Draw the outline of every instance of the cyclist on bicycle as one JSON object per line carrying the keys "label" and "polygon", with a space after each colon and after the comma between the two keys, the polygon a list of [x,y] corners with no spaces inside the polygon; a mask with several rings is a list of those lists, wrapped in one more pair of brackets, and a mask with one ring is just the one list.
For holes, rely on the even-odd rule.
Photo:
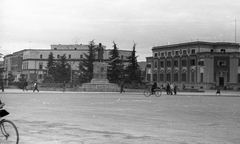
{"label": "cyclist on bicycle", "polygon": [[152,94],[156,93],[155,92],[156,87],[157,89],[157,84],[154,78],[154,82],[151,89]]}
{"label": "cyclist on bicycle", "polygon": [[5,106],[5,103],[1,102],[1,99],[0,102],[0,118],[5,116],[9,114],[5,109],[2,108]]}

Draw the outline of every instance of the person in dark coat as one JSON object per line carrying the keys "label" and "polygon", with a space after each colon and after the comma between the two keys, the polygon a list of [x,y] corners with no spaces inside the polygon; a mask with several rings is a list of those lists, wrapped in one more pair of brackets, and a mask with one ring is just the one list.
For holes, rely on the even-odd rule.
{"label": "person in dark coat", "polygon": [[120,89],[120,93],[125,92],[124,89],[124,82],[121,82]]}
{"label": "person in dark coat", "polygon": [[174,88],[174,95],[178,94],[177,93],[177,85],[175,85]]}
{"label": "person in dark coat", "polygon": [[0,79],[0,86],[2,90],[3,93],[4,91],[4,79]]}
{"label": "person in dark coat", "polygon": [[63,92],[65,92],[66,86],[65,80],[63,83]]}
{"label": "person in dark coat", "polygon": [[221,95],[220,88],[218,86],[216,93],[216,95]]}
{"label": "person in dark coat", "polygon": [[23,92],[24,90],[28,91],[27,86],[28,86],[28,82],[26,81],[24,81],[23,86]]}
{"label": "person in dark coat", "polygon": [[170,86],[171,85],[167,84],[166,89],[167,94],[170,94]]}
{"label": "person in dark coat", "polygon": [[154,79],[154,83],[153,83],[151,91],[153,95],[155,92],[156,87],[157,89],[157,84],[155,80]]}

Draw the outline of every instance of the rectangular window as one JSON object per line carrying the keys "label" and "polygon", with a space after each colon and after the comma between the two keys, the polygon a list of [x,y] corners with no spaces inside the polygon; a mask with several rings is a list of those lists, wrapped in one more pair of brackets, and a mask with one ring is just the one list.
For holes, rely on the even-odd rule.
{"label": "rectangular window", "polygon": [[150,80],[151,75],[149,74],[147,74],[147,81],[151,81]]}
{"label": "rectangular window", "polygon": [[225,49],[221,49],[221,53],[225,53]]}
{"label": "rectangular window", "polygon": [[191,82],[194,82],[195,74],[193,71],[191,74]]}
{"label": "rectangular window", "polygon": [[182,66],[187,66],[187,61],[186,60],[182,60]]}
{"label": "rectangular window", "polygon": [[178,82],[178,73],[175,73],[174,76],[174,81],[177,82]]}
{"label": "rectangular window", "polygon": [[153,74],[153,80],[156,80],[157,82],[157,74]]}
{"label": "rectangular window", "polygon": [[146,68],[147,66],[147,68],[151,68],[151,64],[147,64]]}
{"label": "rectangular window", "polygon": [[69,59],[71,59],[71,55],[69,55]]}
{"label": "rectangular window", "polygon": [[200,73],[200,81],[203,82],[203,73]]}
{"label": "rectangular window", "polygon": [[182,76],[182,82],[186,82],[186,73],[183,73]]}
{"label": "rectangular window", "polygon": [[154,67],[157,68],[157,61],[155,61]]}
{"label": "rectangular window", "polygon": [[199,61],[198,64],[200,66],[204,66],[204,61]]}
{"label": "rectangular window", "polygon": [[179,51],[175,51],[175,56],[179,56]]}
{"label": "rectangular window", "polygon": [[160,66],[163,67],[164,67],[164,61],[160,61]]}
{"label": "rectangular window", "polygon": [[40,59],[42,59],[42,53],[40,56]]}
{"label": "rectangular window", "polygon": [[174,60],[174,67],[178,67],[178,60]]}
{"label": "rectangular window", "polygon": [[171,80],[171,74],[168,73],[167,75],[167,79],[166,80],[170,82]]}
{"label": "rectangular window", "polygon": [[57,56],[58,60],[60,57],[58,54]]}
{"label": "rectangular window", "polygon": [[154,53],[154,57],[157,58],[157,53]]}
{"label": "rectangular window", "polygon": [[161,57],[164,57],[164,52],[162,52],[161,55]]}
{"label": "rectangular window", "polygon": [[195,53],[195,49],[192,49],[191,52],[192,55],[196,54]]}
{"label": "rectangular window", "polygon": [[43,64],[41,63],[39,63],[39,69],[42,69],[43,68]]}
{"label": "rectangular window", "polygon": [[167,67],[171,67],[171,61],[167,61]]}
{"label": "rectangular window", "polygon": [[83,57],[83,55],[80,55],[80,59],[84,58]]}
{"label": "rectangular window", "polygon": [[164,74],[160,74],[160,81],[164,81]]}
{"label": "rectangular window", "polygon": [[185,50],[183,50],[183,55],[187,55],[187,51]]}
{"label": "rectangular window", "polygon": [[240,83],[240,74],[238,74],[238,83]]}
{"label": "rectangular window", "polygon": [[226,61],[218,61],[218,66],[226,66]]}
{"label": "rectangular window", "polygon": [[238,66],[240,66],[240,59],[238,59]]}
{"label": "rectangular window", "polygon": [[195,66],[195,59],[191,59],[190,61],[190,65],[193,66]]}
{"label": "rectangular window", "polygon": [[170,51],[169,53],[168,51],[168,57],[171,57],[172,56]]}

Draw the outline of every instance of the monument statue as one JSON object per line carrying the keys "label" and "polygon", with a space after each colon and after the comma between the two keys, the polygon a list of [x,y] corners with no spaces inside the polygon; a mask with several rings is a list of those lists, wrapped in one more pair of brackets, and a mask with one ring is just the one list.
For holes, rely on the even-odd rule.
{"label": "monument statue", "polygon": [[83,88],[88,90],[91,91],[115,91],[119,90],[118,85],[116,84],[109,83],[109,80],[107,78],[107,73],[108,63],[104,62],[103,63],[103,58],[104,50],[101,43],[99,43],[99,46],[94,50],[98,52],[97,57],[97,61],[93,62],[93,78],[90,83],[84,83],[82,86]]}
{"label": "monument statue", "polygon": [[103,62],[103,56],[104,50],[101,43],[99,43],[99,46],[97,48],[98,54],[98,58],[99,62]]}

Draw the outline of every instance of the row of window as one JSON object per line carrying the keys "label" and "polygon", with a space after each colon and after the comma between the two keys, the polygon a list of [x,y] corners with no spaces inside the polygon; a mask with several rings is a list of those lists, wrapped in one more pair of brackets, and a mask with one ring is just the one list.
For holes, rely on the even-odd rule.
{"label": "row of window", "polygon": [[[196,60],[194,59],[190,59],[190,66],[195,66],[196,64]],[[167,60],[166,63],[166,67],[171,67],[172,65],[172,61],[171,60]],[[176,67],[180,66],[179,65],[179,60],[174,60],[173,62],[173,66]],[[187,60],[182,60],[181,63],[182,66],[187,66]],[[164,67],[165,61],[160,61],[160,67]],[[158,67],[158,63],[159,62],[155,61],[154,66],[156,69]]]}
{"label": "row of window", "polygon": [[196,53],[195,50],[196,49],[190,49],[192,50],[189,49],[187,50],[179,50],[173,51],[175,50],[171,51],[159,52],[154,54],[154,57],[159,57],[157,56],[166,57],[170,57],[175,55],[176,56],[185,55],[190,54],[194,55]]}
{"label": "row of window", "polygon": [[[40,59],[44,58],[43,57],[42,53],[40,56]],[[83,55],[80,55],[80,59],[83,59]],[[121,59],[124,59],[124,57],[125,56],[121,55]],[[68,55],[68,58],[71,59],[71,55]],[[60,55],[57,55],[58,60],[60,57]]]}
{"label": "row of window", "polygon": [[[192,54],[192,55],[196,54],[196,50],[194,49],[190,49],[192,50],[188,49],[189,50],[184,49],[185,50],[177,50],[173,51],[175,50],[170,51],[160,52],[154,54],[154,57],[159,57],[157,56],[166,57],[177,56],[184,55],[188,55]],[[222,53],[224,53],[227,51],[224,49],[220,49],[221,54]],[[211,49],[210,52],[214,52],[214,49]]]}
{"label": "row of window", "polygon": [[[174,81],[172,82],[179,82],[180,78],[179,80],[179,74],[177,73],[173,74],[173,75],[169,73],[168,74],[164,75],[166,74],[159,74],[159,81],[163,82],[165,81],[170,82]],[[181,76],[181,82],[187,82],[187,75],[186,73],[182,73]],[[195,75],[196,77],[195,73],[192,73],[190,74],[191,78],[191,82],[195,82]],[[158,75],[153,76],[156,78],[154,79],[158,79],[155,77]],[[202,78],[201,79],[202,81]]]}
{"label": "row of window", "polygon": [[[43,57],[42,53],[40,56],[40,59],[44,58]],[[80,59],[84,58],[83,57],[83,55],[80,55]],[[68,58],[71,59],[71,55],[68,55]],[[60,57],[60,55],[57,55],[58,60]]]}

